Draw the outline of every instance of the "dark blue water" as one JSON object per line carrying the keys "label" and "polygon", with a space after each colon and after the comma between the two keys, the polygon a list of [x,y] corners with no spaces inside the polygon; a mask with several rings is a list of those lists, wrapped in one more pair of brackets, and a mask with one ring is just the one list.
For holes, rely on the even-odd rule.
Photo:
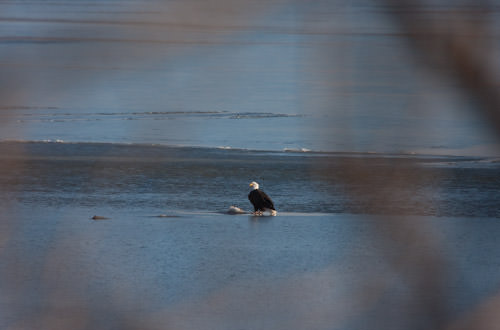
{"label": "dark blue water", "polygon": [[25,205],[70,206],[84,206],[99,209],[131,210],[153,215],[183,211],[208,212],[225,212],[232,204],[247,210],[252,208],[247,199],[249,182],[256,181],[272,197],[279,211],[305,213],[335,213],[496,217],[500,217],[500,167],[496,159],[377,154],[337,154],[302,152],[265,152],[246,150],[154,146],[146,145],[48,143],[2,143],[2,172],[0,176],[2,200],[13,200]]}

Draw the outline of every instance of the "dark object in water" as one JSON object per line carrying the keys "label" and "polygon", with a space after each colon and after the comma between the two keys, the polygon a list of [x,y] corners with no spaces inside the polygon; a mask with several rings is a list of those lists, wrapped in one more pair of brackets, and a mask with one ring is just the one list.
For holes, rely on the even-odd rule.
{"label": "dark object in water", "polygon": [[95,220],[103,220],[110,219],[110,218],[102,216],[95,215],[90,219]]}

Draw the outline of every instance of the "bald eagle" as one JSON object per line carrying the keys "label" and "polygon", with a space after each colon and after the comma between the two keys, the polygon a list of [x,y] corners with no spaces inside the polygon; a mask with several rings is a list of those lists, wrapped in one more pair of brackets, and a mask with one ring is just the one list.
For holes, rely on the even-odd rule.
{"label": "bald eagle", "polygon": [[274,217],[277,213],[274,206],[273,202],[269,196],[263,191],[259,189],[259,183],[253,182],[249,185],[252,189],[250,193],[249,192],[248,198],[254,207],[254,215],[262,215],[266,211],[270,211]]}

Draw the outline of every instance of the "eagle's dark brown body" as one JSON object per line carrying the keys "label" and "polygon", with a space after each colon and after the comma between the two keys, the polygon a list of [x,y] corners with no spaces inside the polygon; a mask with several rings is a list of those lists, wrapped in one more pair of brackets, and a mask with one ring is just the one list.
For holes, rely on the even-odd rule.
{"label": "eagle's dark brown body", "polygon": [[256,212],[260,211],[264,212],[266,210],[275,210],[275,208],[273,202],[269,196],[263,191],[258,189],[254,189],[249,193],[248,198],[253,205],[254,207],[254,211]]}

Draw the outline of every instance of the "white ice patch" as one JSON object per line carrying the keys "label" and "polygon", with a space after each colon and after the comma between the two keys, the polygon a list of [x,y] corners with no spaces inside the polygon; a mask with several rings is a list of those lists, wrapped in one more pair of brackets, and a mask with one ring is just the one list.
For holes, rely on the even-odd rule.
{"label": "white ice patch", "polygon": [[229,214],[244,214],[248,213],[248,212],[238,207],[234,206],[230,206],[226,213]]}

